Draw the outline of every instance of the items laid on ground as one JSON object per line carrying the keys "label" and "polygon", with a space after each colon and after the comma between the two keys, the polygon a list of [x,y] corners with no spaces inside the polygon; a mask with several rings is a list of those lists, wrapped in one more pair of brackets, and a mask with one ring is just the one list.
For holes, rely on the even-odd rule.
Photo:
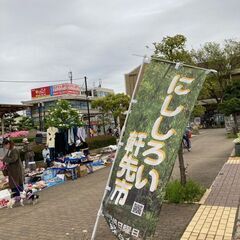
{"label": "items laid on ground", "polygon": [[[107,166],[112,163],[114,156],[116,147],[114,147],[114,150],[108,151],[112,148],[107,149],[105,157],[103,154],[92,156],[90,156],[88,160],[81,152],[75,152],[68,156],[63,157],[55,159],[51,167],[46,168],[29,168],[25,170],[25,186],[24,184],[25,195],[30,192],[33,194],[29,196],[31,197],[36,196],[36,193],[41,190],[50,187],[63,183],[68,179],[75,179],[86,176],[89,172],[89,168],[87,167],[90,163],[94,170]],[[12,206],[16,202],[12,202],[11,195],[8,184],[8,177],[3,177],[0,181],[0,208]],[[21,196],[19,201],[21,204]]]}

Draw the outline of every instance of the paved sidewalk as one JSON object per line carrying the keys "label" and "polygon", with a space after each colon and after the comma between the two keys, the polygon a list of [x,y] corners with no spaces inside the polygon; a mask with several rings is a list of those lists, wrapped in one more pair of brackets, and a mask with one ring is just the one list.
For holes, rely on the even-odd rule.
{"label": "paved sidewalk", "polygon": [[[75,234],[75,239],[79,239],[84,229],[88,230],[89,236],[93,229],[105,185],[111,168],[107,167],[85,177],[72,181],[68,181],[64,184],[59,185],[45,190],[40,193],[40,200],[38,204],[33,206],[27,204],[23,207],[16,207],[12,209],[0,209],[0,240],[74,240],[73,236],[69,237],[65,236],[67,232],[73,235],[73,227]],[[200,136],[192,138],[193,148],[192,152],[185,152],[184,157],[188,164],[189,178],[199,182],[205,186],[209,187],[227,159],[232,149],[232,140],[225,138],[225,129],[214,129],[205,131]],[[180,239],[184,231],[199,207],[197,204],[163,204],[157,229],[155,239],[158,240],[176,240]],[[116,240],[110,231],[106,224],[105,220],[101,218],[100,225],[97,232],[96,240]],[[176,177],[179,172],[178,162],[175,167]]]}
{"label": "paved sidewalk", "polygon": [[209,190],[207,191],[202,200],[203,205],[199,208],[186,229],[181,239],[182,240],[195,240],[193,239],[205,240],[203,239],[210,240],[212,239],[217,240],[231,240],[233,233],[235,220],[237,213],[240,195],[240,157],[230,157],[221,170],[217,176]]}

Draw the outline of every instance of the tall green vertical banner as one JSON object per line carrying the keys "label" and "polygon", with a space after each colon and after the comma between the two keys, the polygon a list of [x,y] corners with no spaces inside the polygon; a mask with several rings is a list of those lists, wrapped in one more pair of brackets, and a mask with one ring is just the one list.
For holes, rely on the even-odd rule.
{"label": "tall green vertical banner", "polygon": [[104,198],[102,210],[105,218],[112,232],[121,240],[152,239],[159,219],[159,215],[164,195],[165,187],[171,174],[177,155],[184,131],[206,76],[207,70],[203,69],[166,62],[156,60],[152,60],[145,68],[143,78],[138,87],[138,93],[134,99],[128,119],[125,125],[125,131],[120,143],[111,176],[107,192]]}

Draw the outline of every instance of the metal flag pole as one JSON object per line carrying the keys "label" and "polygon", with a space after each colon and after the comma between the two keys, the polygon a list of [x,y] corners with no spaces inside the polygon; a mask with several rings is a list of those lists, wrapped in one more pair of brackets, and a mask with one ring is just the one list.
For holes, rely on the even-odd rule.
{"label": "metal flag pole", "polygon": [[119,150],[122,145],[122,138],[125,131],[126,124],[130,113],[131,112],[131,108],[134,103],[136,103],[135,97],[136,93],[140,80],[144,65],[147,61],[148,59],[146,55],[143,57],[143,61],[140,67],[140,68],[137,79],[132,96],[127,113],[123,128],[122,128],[119,141],[117,150],[110,172],[107,182],[102,199],[99,210],[98,211],[97,216],[92,234],[91,239],[91,240],[95,240],[97,230],[99,223],[100,216],[102,216],[102,214],[103,202],[108,191],[111,190],[109,186],[110,180],[111,180],[112,172],[114,168],[115,161],[118,154]]}
{"label": "metal flag pole", "polygon": [[214,69],[208,69],[196,66],[186,64],[181,62],[177,62],[163,59],[161,58],[155,57],[151,57],[151,59],[156,60],[162,62],[168,63],[171,64],[175,64],[177,68],[181,65],[182,66],[183,66],[187,67],[201,70],[206,70],[208,73],[213,72],[211,73],[216,73],[218,72]]}

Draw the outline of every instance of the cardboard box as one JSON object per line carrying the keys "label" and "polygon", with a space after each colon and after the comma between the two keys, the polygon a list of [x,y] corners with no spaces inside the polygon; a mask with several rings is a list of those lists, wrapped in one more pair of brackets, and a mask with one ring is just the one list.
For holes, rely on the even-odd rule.
{"label": "cardboard box", "polygon": [[87,175],[88,174],[88,170],[86,166],[84,165],[79,165],[77,168],[77,176],[79,177],[83,177]]}
{"label": "cardboard box", "polygon": [[106,162],[104,165],[107,167],[111,166],[112,164],[112,162]]}

